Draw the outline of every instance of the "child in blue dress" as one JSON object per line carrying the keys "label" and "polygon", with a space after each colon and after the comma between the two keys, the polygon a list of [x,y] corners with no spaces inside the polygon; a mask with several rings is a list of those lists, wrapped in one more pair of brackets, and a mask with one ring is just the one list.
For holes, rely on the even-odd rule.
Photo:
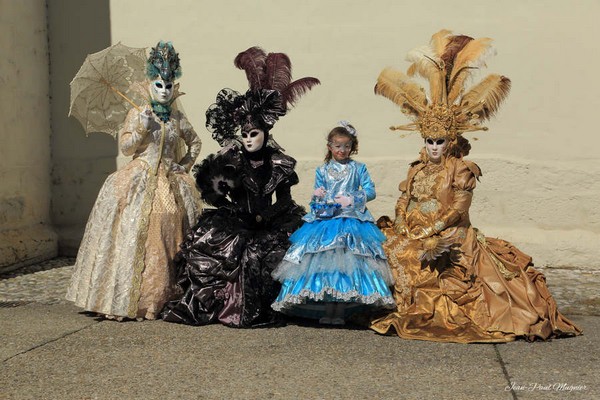
{"label": "child in blue dress", "polygon": [[304,218],[305,223],[290,237],[291,245],[282,261],[273,273],[273,277],[282,283],[282,288],[272,307],[277,311],[290,315],[318,319],[321,324],[343,325],[346,318],[355,312],[396,307],[389,288],[394,283],[382,246],[385,237],[374,223],[374,219],[365,204],[376,197],[375,188],[365,164],[353,160],[349,157],[358,152],[357,131],[346,121],[341,121],[340,125],[331,130],[327,138],[327,153],[324,164],[317,168],[311,210]]}

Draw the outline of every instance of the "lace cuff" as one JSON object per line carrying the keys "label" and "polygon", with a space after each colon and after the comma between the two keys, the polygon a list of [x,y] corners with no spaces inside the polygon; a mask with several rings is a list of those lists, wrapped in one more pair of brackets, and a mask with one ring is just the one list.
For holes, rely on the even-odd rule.
{"label": "lace cuff", "polygon": [[367,196],[364,190],[360,190],[349,194],[353,199],[353,207],[358,211],[362,213],[366,211]]}

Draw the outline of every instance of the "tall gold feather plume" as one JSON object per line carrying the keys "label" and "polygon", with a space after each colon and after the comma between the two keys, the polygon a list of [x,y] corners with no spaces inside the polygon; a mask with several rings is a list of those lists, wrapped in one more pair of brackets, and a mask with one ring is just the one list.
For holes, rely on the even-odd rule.
{"label": "tall gold feather plume", "polygon": [[508,95],[511,85],[510,79],[504,76],[496,74],[491,74],[478,84],[471,88],[462,98],[460,106],[463,114],[470,114],[477,115],[479,120],[483,121],[488,119],[496,113],[502,102]]}
{"label": "tall gold feather plume", "polygon": [[430,45],[432,49],[438,58],[441,58],[442,54],[444,54],[445,49],[449,42],[452,32],[446,29],[443,29],[431,36]]}
{"label": "tall gold feather plume", "polygon": [[442,92],[442,85],[444,73],[443,70],[443,63],[432,47],[429,45],[423,45],[412,50],[407,54],[406,59],[413,63],[408,69],[407,72],[408,76],[414,76],[414,74],[418,74],[429,81],[431,101],[435,103],[439,103],[443,97]]}
{"label": "tall gold feather plume", "polygon": [[423,88],[415,82],[411,81],[409,77],[402,72],[389,67],[381,72],[378,78],[377,83],[374,89],[375,93],[384,96],[402,107],[403,111],[415,116],[425,111],[428,102]]}
{"label": "tall gold feather plume", "polygon": [[464,86],[467,79],[472,73],[473,69],[476,69],[485,66],[485,60],[490,56],[495,54],[495,50],[492,46],[492,38],[480,38],[468,42],[464,48],[457,54],[449,79],[448,96],[448,104],[453,104],[464,91]]}
{"label": "tall gold feather plume", "polygon": [[407,71],[407,76],[412,76],[416,73],[425,78],[426,79],[430,79],[432,75],[437,75],[439,71],[438,65],[441,63],[439,58],[430,45],[424,45],[413,49],[407,53],[406,60],[413,63]]}

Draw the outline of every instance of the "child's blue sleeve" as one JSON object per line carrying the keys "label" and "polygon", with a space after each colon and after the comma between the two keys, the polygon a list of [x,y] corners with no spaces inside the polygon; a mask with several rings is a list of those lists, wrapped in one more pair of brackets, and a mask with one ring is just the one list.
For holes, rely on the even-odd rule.
{"label": "child's blue sleeve", "polygon": [[363,164],[360,169],[359,174],[361,183],[361,187],[364,191],[366,196],[366,201],[370,201],[376,198],[375,185],[370,176],[367,169],[366,165]]}
{"label": "child's blue sleeve", "polygon": [[314,189],[316,189],[320,187],[327,189],[325,179],[322,173],[322,168],[318,167],[316,170],[315,177]]}
{"label": "child's blue sleeve", "polygon": [[361,212],[365,212],[366,208],[366,203],[376,198],[375,186],[367,170],[366,165],[362,164],[359,168],[358,172],[360,181],[360,189],[352,193],[353,199],[354,208]]}

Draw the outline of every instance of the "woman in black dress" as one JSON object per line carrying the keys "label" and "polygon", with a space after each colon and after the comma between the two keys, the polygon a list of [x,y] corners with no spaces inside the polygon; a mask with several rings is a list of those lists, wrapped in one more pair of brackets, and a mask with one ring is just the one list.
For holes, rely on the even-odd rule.
{"label": "woman in black dress", "polygon": [[[304,78],[291,83],[291,65],[288,57],[281,53],[265,53],[261,48],[253,47],[239,54],[234,62],[237,67],[245,70],[251,87],[244,95],[229,89],[220,90],[217,100],[207,111],[207,127],[222,147],[221,151],[208,157],[194,169],[197,184],[206,203],[216,207],[205,211],[182,245],[177,260],[179,271],[178,283],[184,293],[180,299],[167,304],[162,315],[165,321],[197,325],[219,322],[227,326],[243,328],[274,324],[277,318],[270,306],[278,294],[280,286],[271,276],[272,271],[282,259],[289,245],[288,236],[301,225],[305,211],[291,199],[291,186],[298,183],[294,159],[285,154],[269,134],[270,130],[279,117],[284,115],[297,98],[319,82],[316,78]],[[236,135],[241,128],[241,136]]]}

